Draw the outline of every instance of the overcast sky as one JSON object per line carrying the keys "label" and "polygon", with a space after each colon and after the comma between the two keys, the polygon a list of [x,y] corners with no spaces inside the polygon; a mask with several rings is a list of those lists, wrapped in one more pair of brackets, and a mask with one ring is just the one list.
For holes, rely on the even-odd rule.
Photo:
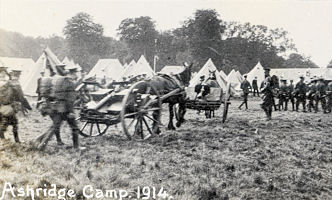
{"label": "overcast sky", "polygon": [[143,16],[150,16],[155,20],[158,30],[166,30],[176,28],[180,26],[181,22],[192,16],[196,9],[205,9],[209,8],[216,9],[222,20],[230,21],[249,22],[253,24],[258,24],[265,25],[272,28],[280,27],[288,31],[290,36],[294,41],[299,51],[307,56],[311,56],[313,61],[321,67],[325,67],[332,58],[332,0],[284,0],[226,0],[144,0],[75,0],[0,0],[0,27],[6,30],[15,31],[30,36],[38,36],[63,35],[62,30],[66,23],[66,21],[77,13],[83,11],[88,13],[93,16],[95,22],[103,24],[106,36],[116,37],[116,31],[122,19]]}

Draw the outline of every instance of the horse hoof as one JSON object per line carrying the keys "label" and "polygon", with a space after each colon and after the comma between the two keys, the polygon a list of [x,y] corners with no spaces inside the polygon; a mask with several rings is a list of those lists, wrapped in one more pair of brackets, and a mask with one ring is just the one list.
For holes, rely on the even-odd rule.
{"label": "horse hoof", "polygon": [[180,127],[181,125],[180,121],[179,123],[178,121],[176,124],[176,127]]}
{"label": "horse hoof", "polygon": [[168,130],[176,130],[174,126],[168,126]]}

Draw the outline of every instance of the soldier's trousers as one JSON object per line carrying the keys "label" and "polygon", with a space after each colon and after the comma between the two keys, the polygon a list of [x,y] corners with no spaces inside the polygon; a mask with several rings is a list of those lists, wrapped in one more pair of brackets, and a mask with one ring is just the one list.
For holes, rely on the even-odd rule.
{"label": "soldier's trousers", "polygon": [[272,116],[272,109],[273,111],[272,107],[274,106],[274,98],[272,94],[268,94],[270,95],[263,95],[263,104],[262,102],[261,107],[264,111],[266,115],[268,120],[271,120]]}
{"label": "soldier's trousers", "polygon": [[326,112],[326,101],[325,97],[320,97],[316,99],[315,110],[315,112],[319,112],[318,111],[319,102],[321,102],[322,110],[324,112]]}
{"label": "soldier's trousers", "polygon": [[301,103],[303,107],[303,111],[306,111],[306,97],[304,96],[298,96],[296,99],[296,111],[298,111],[299,106]]}
{"label": "soldier's trousers", "polygon": [[308,101],[309,99],[308,104],[308,110],[310,113],[312,109],[315,110],[314,99],[314,97],[308,97]]}
{"label": "soldier's trousers", "polygon": [[330,112],[332,111],[332,95],[331,95],[327,97],[327,111]]}
{"label": "soldier's trousers", "polygon": [[246,108],[247,110],[248,108],[248,102],[247,104],[248,100],[248,94],[250,93],[244,93],[243,96],[243,101],[239,107],[240,109],[244,104]]}
{"label": "soldier's trousers", "polygon": [[279,99],[278,108],[279,106],[279,111],[281,110],[281,106],[285,111],[287,111],[288,105],[288,100],[286,96],[280,96]]}
{"label": "soldier's trousers", "polygon": [[72,130],[72,134],[73,146],[76,148],[78,148],[78,139],[79,129],[76,123],[75,117],[74,114],[70,113],[59,113],[55,112],[50,115],[51,119],[52,119],[53,123],[49,130],[47,130],[51,132],[48,134],[46,134],[48,138],[46,139],[41,138],[40,140],[43,141],[42,148],[44,148],[47,144],[50,138],[54,135],[56,136],[58,144],[59,143],[61,143],[60,130],[61,125],[63,121],[67,121],[68,125],[70,126]]}
{"label": "soldier's trousers", "polygon": [[9,116],[4,116],[0,114],[0,139],[4,139],[4,134],[8,127],[8,126],[12,125],[13,129],[13,133],[15,141],[16,142],[21,142],[19,141],[18,130],[18,121],[15,115],[16,114]]}
{"label": "soldier's trousers", "polygon": [[253,96],[256,96],[256,92],[258,97],[261,95],[259,95],[259,91],[256,87],[256,90],[254,87],[253,92]]}

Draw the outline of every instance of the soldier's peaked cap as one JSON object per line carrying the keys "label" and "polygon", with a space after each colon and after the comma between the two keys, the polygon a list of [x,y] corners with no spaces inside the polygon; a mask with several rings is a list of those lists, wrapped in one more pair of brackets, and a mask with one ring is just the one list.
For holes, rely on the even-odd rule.
{"label": "soldier's peaked cap", "polygon": [[264,68],[265,71],[270,71],[272,69],[268,68]]}

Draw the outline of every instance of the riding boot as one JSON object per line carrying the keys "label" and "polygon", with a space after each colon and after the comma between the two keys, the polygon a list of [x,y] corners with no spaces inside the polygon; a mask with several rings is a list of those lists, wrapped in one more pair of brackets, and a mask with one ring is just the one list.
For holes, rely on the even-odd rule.
{"label": "riding boot", "polygon": [[0,139],[5,139],[4,134],[4,133],[1,129],[0,131]]}
{"label": "riding boot", "polygon": [[246,109],[248,109],[248,105],[247,102],[245,103]]}
{"label": "riding boot", "polygon": [[288,109],[288,103],[286,101],[285,105],[285,109],[283,110],[287,111]]}

